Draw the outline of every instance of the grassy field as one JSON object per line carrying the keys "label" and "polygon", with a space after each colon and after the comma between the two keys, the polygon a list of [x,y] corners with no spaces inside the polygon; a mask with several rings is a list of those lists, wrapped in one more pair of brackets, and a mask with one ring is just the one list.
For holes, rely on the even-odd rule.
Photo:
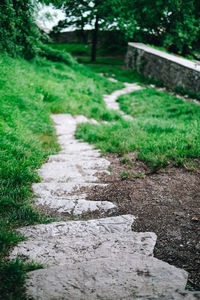
{"label": "grassy field", "polygon": [[1,92],[0,103],[0,295],[0,299],[24,299],[22,287],[26,271],[38,267],[18,260],[11,262],[7,261],[8,250],[24,238],[18,235],[13,229],[22,226],[49,221],[36,211],[31,204],[32,196],[31,183],[40,181],[36,171],[50,154],[56,153],[59,149],[50,113],[62,113],[80,114],[100,120],[117,120],[121,117],[117,113],[107,110],[102,100],[102,95],[122,87],[122,83],[115,84],[96,74],[89,69],[76,63],[71,66],[62,63],[49,61],[43,58],[38,58],[34,61],[28,62],[22,59],[15,59],[5,56],[0,56],[0,88]]}

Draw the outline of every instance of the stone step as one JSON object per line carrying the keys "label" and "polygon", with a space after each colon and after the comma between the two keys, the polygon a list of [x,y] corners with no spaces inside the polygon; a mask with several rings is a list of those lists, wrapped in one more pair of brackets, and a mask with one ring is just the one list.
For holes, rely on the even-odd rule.
{"label": "stone step", "polygon": [[83,237],[69,236],[58,235],[42,240],[42,236],[37,236],[19,244],[12,253],[12,257],[26,257],[29,261],[33,260],[38,263],[42,263],[45,267],[54,265],[75,263],[78,262],[93,261],[100,258],[110,258],[114,255],[142,254],[148,256],[152,256],[156,240],[156,234],[148,232],[142,233],[137,233],[131,232],[129,233],[112,233],[104,234],[100,233],[97,235],[89,234]]}
{"label": "stone step", "polygon": [[72,216],[82,216],[89,213],[93,213],[95,212],[99,214],[97,215],[102,215],[106,213],[110,215],[117,212],[117,206],[111,202],[107,201],[99,201],[85,200],[87,194],[83,194],[78,196],[76,195],[68,196],[65,198],[57,198],[53,197],[39,198],[34,199],[36,206],[42,206],[52,210],[56,213]]}
{"label": "stone step", "polygon": [[109,258],[102,258],[84,262],[72,264],[66,264],[55,266],[45,269],[34,271],[29,274],[29,278],[26,282],[27,294],[39,300],[89,300],[101,299],[105,300],[134,299],[138,299],[137,297],[172,293],[176,290],[184,290],[187,280],[187,272],[172,266],[155,258],[137,254],[122,254],[121,252]]}
{"label": "stone step", "polygon": [[59,235],[63,237],[63,238],[68,237],[72,237],[76,236],[78,238],[83,238],[89,234],[94,236],[98,236],[100,234],[119,233],[123,234],[132,232],[131,227],[136,218],[132,215],[128,214],[114,217],[110,217],[104,218],[85,221],[79,221],[59,222],[55,222],[47,224],[41,224],[33,226],[27,226],[16,230],[29,239],[37,239],[42,241],[46,239],[50,239],[54,237]]}
{"label": "stone step", "polygon": [[76,166],[79,165],[83,168],[102,169],[106,169],[110,166],[110,162],[106,159],[98,157],[99,158],[89,157],[90,158],[81,155],[81,153],[78,155],[71,155],[63,154],[53,155],[48,158],[48,163],[64,163],[62,164],[66,166],[66,165],[70,167],[76,165]]}
{"label": "stone step", "polygon": [[74,194],[78,196],[82,194],[82,190],[84,190],[88,188],[97,187],[101,187],[103,188],[107,186],[107,184],[91,183],[84,182],[80,183],[75,182],[73,181],[74,182],[60,183],[55,182],[39,183],[34,183],[32,186],[35,196],[43,198],[52,197],[59,198],[59,197],[63,198]]}
{"label": "stone step", "polygon": [[163,295],[154,296],[138,297],[137,300],[171,300],[200,300],[200,292],[181,291],[180,291],[175,291],[164,295],[162,294]]}
{"label": "stone step", "polygon": [[97,181],[97,177],[93,175],[98,172],[96,171],[98,170],[90,169],[86,169],[78,168],[75,164],[70,167],[61,163],[46,163],[38,171],[39,176],[42,177],[42,181],[44,182],[48,182],[52,181],[57,182],[66,182],[75,180],[76,181],[85,182],[89,181],[94,182],[92,181]]}

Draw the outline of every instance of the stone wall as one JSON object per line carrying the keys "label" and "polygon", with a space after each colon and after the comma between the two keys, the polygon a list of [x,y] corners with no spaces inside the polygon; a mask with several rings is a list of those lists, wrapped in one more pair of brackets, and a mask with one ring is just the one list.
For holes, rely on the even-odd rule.
{"label": "stone wall", "polygon": [[163,82],[166,86],[171,88],[178,87],[198,93],[200,93],[200,63],[198,64],[192,61],[173,55],[155,49],[139,43],[129,43],[126,58],[126,67],[129,69],[133,69],[147,77],[155,79]]}
{"label": "stone wall", "polygon": [[[80,30],[74,30],[76,31],[72,31],[56,33],[51,32],[50,35],[51,38],[53,43],[79,43],[90,44],[92,41],[92,30],[84,30],[83,32]],[[122,32],[115,30],[112,31],[100,30],[98,34],[98,43],[100,46],[103,45],[110,45],[110,44],[118,46],[126,46],[126,42],[124,34]]]}

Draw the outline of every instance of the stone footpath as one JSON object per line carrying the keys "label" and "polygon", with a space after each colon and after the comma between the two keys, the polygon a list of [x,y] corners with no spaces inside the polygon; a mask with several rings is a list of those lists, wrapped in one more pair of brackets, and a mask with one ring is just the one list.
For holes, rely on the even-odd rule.
{"label": "stone footpath", "polygon": [[[64,221],[25,227],[18,230],[21,234],[27,237],[27,241],[19,243],[12,252],[10,257],[25,257],[29,260],[44,264],[44,269],[37,270],[29,273],[26,283],[27,296],[39,300],[91,300],[100,299],[104,300],[133,299],[200,299],[199,293],[184,292],[187,281],[187,272],[170,265],[153,257],[153,252],[156,241],[156,234],[151,232],[139,233],[134,232],[130,229],[136,217],[129,215],[117,216],[117,206],[109,201],[95,201],[87,199],[87,188],[97,185],[106,186],[99,181],[95,173],[108,172],[109,162],[100,156],[100,152],[88,144],[74,139],[74,133],[78,123],[88,121],[96,124],[96,120],[87,120],[84,116],[73,117],[67,114],[52,115],[55,124],[59,142],[61,146],[61,151],[58,155],[50,156],[48,161],[38,172],[42,179],[42,183],[32,184],[35,195],[35,204],[40,208],[51,211],[62,220],[67,217],[83,217],[95,213],[102,218],[86,221]],[[121,94],[140,89],[138,86],[129,84],[122,90],[105,97],[105,101],[109,108],[119,109],[114,100]]]}

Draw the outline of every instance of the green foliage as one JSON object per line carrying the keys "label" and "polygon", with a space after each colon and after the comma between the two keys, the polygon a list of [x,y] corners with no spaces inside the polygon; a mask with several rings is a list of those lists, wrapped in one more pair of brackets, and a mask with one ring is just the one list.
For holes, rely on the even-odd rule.
{"label": "green foliage", "polygon": [[200,155],[200,107],[193,103],[181,101],[182,100],[163,92],[159,92],[153,89],[144,89],[125,96],[121,96],[119,100],[121,109],[134,117],[134,121],[122,121],[107,125],[95,125],[85,124],[79,125],[76,133],[76,137],[81,138],[88,142],[96,145],[96,147],[101,149],[103,153],[107,152],[123,154],[132,151],[138,152],[138,158],[144,161],[154,170],[165,166],[171,163],[177,166],[183,166],[190,161],[195,161],[197,157],[196,165],[199,163]]}
{"label": "green foliage", "polygon": [[42,44],[40,44],[40,49],[38,54],[42,57],[44,57],[50,60],[57,62],[63,62],[69,65],[72,65],[76,63],[75,59],[72,58],[70,54],[64,51],[59,50],[55,49],[48,45]]}
{"label": "green foliage", "polygon": [[40,37],[39,31],[32,18],[32,5],[30,0],[2,0],[0,4],[0,50],[7,53],[11,54],[13,56],[22,56],[28,59],[32,58],[37,54],[38,50],[38,41]]}
{"label": "green foliage", "polygon": [[200,7],[196,0],[188,0],[184,1],[180,0],[130,0],[125,2],[125,6],[121,13],[123,15],[121,28],[123,29],[123,24],[129,22],[129,26],[124,26],[124,30],[128,30],[127,35],[137,41],[142,42],[146,42],[159,45],[164,45],[170,51],[184,55],[191,52],[192,47],[199,35],[200,29],[199,23],[200,13]]}
{"label": "green foliage", "polygon": [[88,45],[81,44],[75,43],[64,43],[60,44],[52,44],[48,45],[55,49],[64,51],[70,53],[72,55],[76,56],[80,55],[89,56],[91,51],[91,47]]}
{"label": "green foliage", "polygon": [[25,290],[24,286],[26,274],[27,271],[32,271],[41,268],[43,266],[34,264],[33,262],[27,263],[24,261],[17,259],[15,261],[9,262],[5,262],[1,260],[0,261],[0,299],[5,300],[24,300],[28,298],[25,295]]}
{"label": "green foliage", "polygon": [[120,173],[120,176],[121,180],[130,179],[131,179],[131,173],[127,171],[122,171],[124,172]]}

